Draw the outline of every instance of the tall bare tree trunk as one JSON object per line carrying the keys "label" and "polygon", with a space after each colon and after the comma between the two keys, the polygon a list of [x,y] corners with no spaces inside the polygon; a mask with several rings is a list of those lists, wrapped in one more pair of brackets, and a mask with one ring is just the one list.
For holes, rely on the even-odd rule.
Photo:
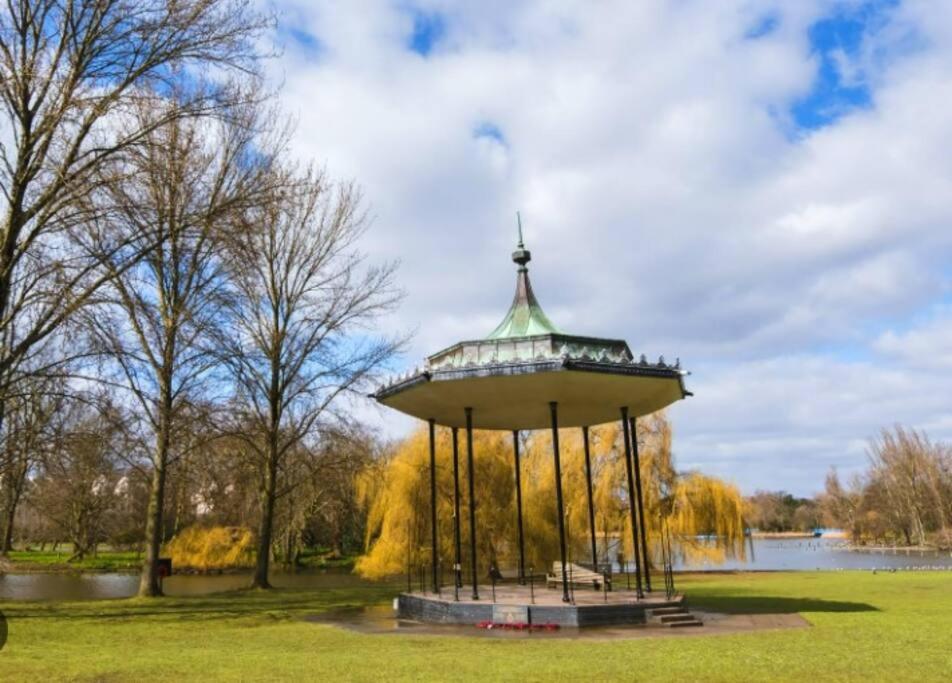
{"label": "tall bare tree trunk", "polygon": [[149,597],[161,596],[163,594],[159,580],[157,562],[160,555],[162,519],[162,509],[164,500],[165,474],[164,467],[156,464],[153,473],[147,512],[145,554],[138,592],[138,596]]}
{"label": "tall bare tree trunk", "polygon": [[275,507],[277,470],[276,465],[276,456],[277,444],[275,439],[272,445],[271,454],[267,467],[262,489],[261,509],[261,518],[259,527],[255,573],[253,579],[252,586],[258,588],[272,588],[268,579],[270,563],[270,555],[272,543],[274,508]]}
{"label": "tall bare tree trunk", "polygon": [[11,482],[10,492],[5,509],[5,513],[3,524],[2,539],[0,539],[0,556],[7,557],[12,549],[12,542],[16,512],[22,491],[23,481],[18,482]]}
{"label": "tall bare tree trunk", "polygon": [[163,513],[165,494],[166,472],[170,442],[170,421],[172,409],[171,393],[168,382],[164,381],[161,390],[163,394],[159,426],[147,512],[145,539],[146,552],[141,575],[138,593],[139,597],[154,597],[163,595],[157,563],[160,556],[163,531]]}
{"label": "tall bare tree trunk", "polygon": [[14,515],[12,510],[8,510],[4,522],[2,545],[0,548],[0,557],[8,557],[12,547],[13,519]]}

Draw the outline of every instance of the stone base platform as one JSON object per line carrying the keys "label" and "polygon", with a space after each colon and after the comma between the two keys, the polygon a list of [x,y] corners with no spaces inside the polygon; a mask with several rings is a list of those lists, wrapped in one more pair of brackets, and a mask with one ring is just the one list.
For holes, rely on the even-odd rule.
{"label": "stone base platform", "polygon": [[669,600],[663,592],[646,593],[643,599],[637,599],[634,591],[616,590],[607,593],[576,589],[573,603],[563,603],[561,589],[534,588],[534,594],[528,586],[506,585],[496,587],[494,602],[491,587],[480,590],[480,600],[472,600],[470,587],[460,588],[458,601],[454,599],[454,587],[444,586],[440,595],[433,593],[402,593],[393,601],[397,618],[422,622],[462,625],[486,623],[507,624],[555,625],[573,628],[595,626],[637,625],[647,623],[649,610],[667,607],[681,607],[684,600],[683,594]]}

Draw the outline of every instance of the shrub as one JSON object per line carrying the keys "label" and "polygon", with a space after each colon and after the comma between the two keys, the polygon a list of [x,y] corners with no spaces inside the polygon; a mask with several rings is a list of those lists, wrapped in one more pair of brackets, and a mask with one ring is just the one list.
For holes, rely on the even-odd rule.
{"label": "shrub", "polygon": [[165,553],[173,560],[173,567],[205,571],[252,566],[254,559],[254,535],[249,529],[242,527],[230,527],[216,526],[212,527],[192,526],[183,530],[167,543]]}

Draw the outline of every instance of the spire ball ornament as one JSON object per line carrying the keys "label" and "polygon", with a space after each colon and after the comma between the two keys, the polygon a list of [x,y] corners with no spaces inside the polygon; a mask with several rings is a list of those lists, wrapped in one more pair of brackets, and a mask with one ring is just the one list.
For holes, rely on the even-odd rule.
{"label": "spire ball ornament", "polygon": [[512,254],[512,260],[520,266],[520,270],[527,270],[526,264],[531,260],[531,252],[524,247],[524,243],[522,230],[521,217],[520,212],[517,211],[518,241],[517,248]]}

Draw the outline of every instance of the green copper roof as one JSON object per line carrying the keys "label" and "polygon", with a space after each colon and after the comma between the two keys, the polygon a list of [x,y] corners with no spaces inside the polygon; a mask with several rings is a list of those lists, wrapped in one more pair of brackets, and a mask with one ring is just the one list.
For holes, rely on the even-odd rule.
{"label": "green copper roof", "polygon": [[531,259],[531,253],[524,248],[520,223],[518,248],[512,255],[513,261],[518,264],[516,291],[511,307],[503,320],[487,338],[488,340],[513,338],[560,332],[546,316],[536,298],[529,281],[527,264]]}

